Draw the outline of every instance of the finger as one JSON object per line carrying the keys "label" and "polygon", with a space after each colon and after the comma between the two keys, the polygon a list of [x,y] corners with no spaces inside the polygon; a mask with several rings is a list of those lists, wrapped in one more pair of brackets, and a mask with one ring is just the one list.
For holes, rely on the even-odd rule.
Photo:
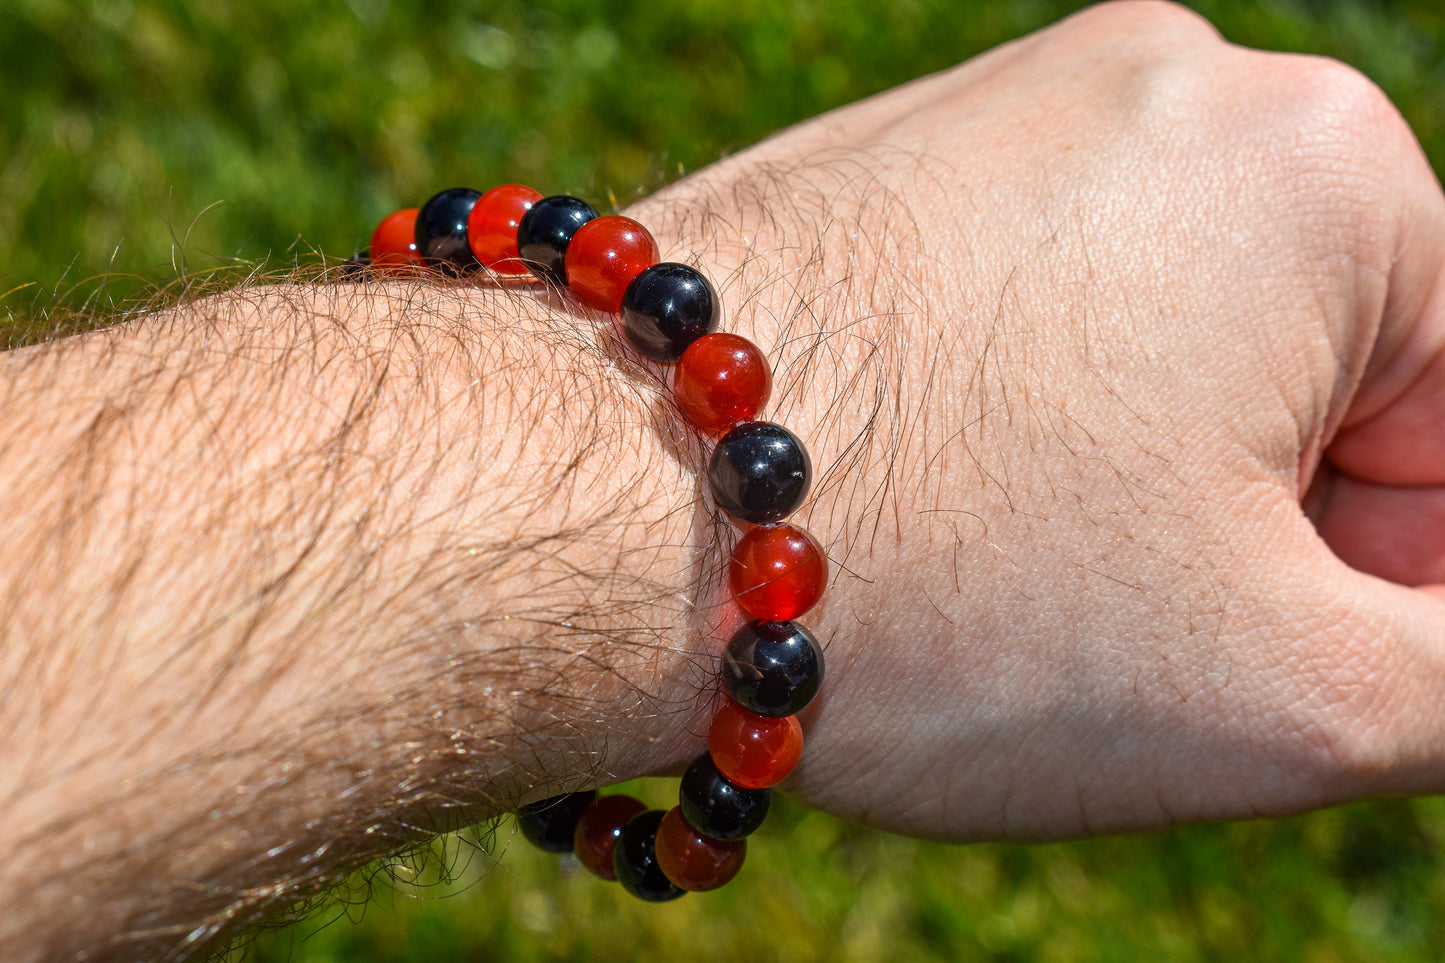
{"label": "finger", "polygon": [[[1319,488],[1312,512],[1319,534],[1342,561],[1361,571],[1405,585],[1445,584],[1445,485],[1394,485],[1364,481],[1335,471]],[[1410,464],[1406,454],[1401,452],[1399,465]],[[1426,452],[1420,460],[1426,463],[1435,455]]]}
{"label": "finger", "polygon": [[[1439,283],[1442,256],[1438,239],[1414,245],[1413,263],[1397,262],[1399,278],[1389,296],[1398,313],[1385,319],[1376,358],[1344,420],[1345,426],[1329,446],[1306,503],[1321,537],[1340,559],[1360,571],[1406,585],[1445,584],[1445,301],[1440,296],[1445,284]],[[1403,331],[1398,348],[1390,352],[1391,330]]]}
{"label": "finger", "polygon": [[[1279,526],[1261,526],[1239,534],[1239,546],[1254,559],[1246,565],[1248,583],[1239,585],[1229,620],[1235,627],[1233,655],[1238,671],[1226,677],[1215,697],[1227,712],[1231,706],[1247,721],[1235,733],[1244,740],[1235,750],[1247,756],[1254,739],[1268,765],[1256,768],[1247,796],[1266,813],[1341,803],[1375,795],[1440,792],[1445,780],[1445,586],[1406,587],[1356,570],[1336,559],[1302,519]],[[1263,682],[1253,690],[1246,682],[1251,679]]]}
{"label": "finger", "polygon": [[1381,152],[1390,155],[1388,170],[1379,172],[1398,211],[1393,250],[1387,266],[1387,285],[1376,341],[1360,384],[1328,449],[1328,459],[1344,474],[1363,481],[1395,485],[1445,485],[1445,432],[1441,431],[1441,413],[1445,411],[1445,196],[1427,161],[1402,120],[1390,109],[1380,123],[1395,147]]}
{"label": "finger", "polygon": [[[1402,318],[1398,323],[1410,329],[1400,349],[1376,376],[1368,377],[1326,456],[1334,467],[1346,476],[1364,482],[1397,486],[1427,486],[1445,483],[1445,299],[1440,296],[1445,286],[1432,278],[1430,295],[1415,318]],[[1439,252],[1430,251],[1437,258],[1436,271],[1440,270]]]}
{"label": "finger", "polygon": [[1437,793],[1445,787],[1445,648],[1445,598],[1439,585],[1414,590],[1346,570],[1339,579],[1340,600],[1334,608],[1348,613],[1315,653],[1319,665],[1333,667],[1321,681],[1316,703],[1324,720],[1331,754],[1339,764],[1332,786],[1325,791],[1337,801],[1371,795]]}

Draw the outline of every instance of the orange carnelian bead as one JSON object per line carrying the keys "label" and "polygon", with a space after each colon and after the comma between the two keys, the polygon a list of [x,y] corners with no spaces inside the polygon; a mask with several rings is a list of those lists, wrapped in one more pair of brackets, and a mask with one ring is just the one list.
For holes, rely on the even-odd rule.
{"label": "orange carnelian bead", "polygon": [[803,740],[801,726],[795,716],[765,717],[749,712],[729,698],[715,717],[709,733],[709,752],[716,768],[731,782],[746,789],[767,788],[779,783],[791,773],[801,757]]}
{"label": "orange carnelian bead", "polygon": [[473,253],[483,266],[498,273],[513,275],[527,274],[529,269],[520,256],[517,243],[517,231],[522,217],[543,194],[525,185],[507,184],[490,189],[478,198],[468,217],[467,226],[467,238]]}
{"label": "orange carnelian bead", "polygon": [[596,798],[583,812],[574,831],[574,850],[580,862],[595,875],[608,880],[616,880],[613,860],[613,849],[624,825],[632,818],[648,809],[643,803],[627,795],[615,794]]}
{"label": "orange carnelian bead", "polygon": [[713,839],[701,834],[686,821],[680,807],[673,807],[662,819],[656,832],[655,851],[657,863],[667,877],[679,888],[690,891],[707,891],[721,887],[735,876],[744,862],[747,845],[746,840],[725,841]]}
{"label": "orange carnelian bead", "polygon": [[789,523],[754,527],[743,536],[733,550],[729,571],[730,586],[738,605],[761,620],[782,621],[794,619],[811,609],[823,593],[827,579],[827,561],[821,546],[808,532]]}
{"label": "orange carnelian bead", "polygon": [[608,215],[592,219],[577,229],[566,249],[565,268],[568,286],[593,308],[613,313],[620,312],[624,294],[631,281],[644,270],[658,262],[658,248],[650,232],[640,223],[621,215]]}
{"label": "orange carnelian bead", "polygon": [[702,430],[717,433],[725,432],[740,423],[753,420],[768,400],[771,390],[770,368],[761,350],[746,339],[734,334],[718,332],[704,335],[689,345],[678,361],[673,378],[674,396],[679,406],[691,422]]}
{"label": "orange carnelian bead", "polygon": [[376,227],[371,238],[369,250],[371,267],[375,269],[397,269],[415,266],[423,266],[425,262],[417,250],[415,239],[415,225],[419,208],[406,208],[394,212],[383,219]]}

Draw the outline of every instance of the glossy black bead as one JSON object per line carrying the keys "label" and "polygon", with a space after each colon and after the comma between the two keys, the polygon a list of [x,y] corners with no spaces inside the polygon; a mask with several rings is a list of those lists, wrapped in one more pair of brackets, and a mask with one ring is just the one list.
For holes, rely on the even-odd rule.
{"label": "glossy black bead", "polygon": [[584,224],[598,216],[598,211],[580,198],[564,195],[544,197],[535,202],[520,221],[517,234],[518,249],[522,259],[534,275],[562,286],[567,285],[564,263],[566,251],[575,232]]}
{"label": "glossy black bead", "polygon": [[686,892],[672,883],[663,872],[656,860],[655,847],[657,828],[665,814],[663,810],[650,810],[633,817],[623,827],[613,848],[613,866],[619,883],[632,895],[651,902],[661,902],[676,899]]}
{"label": "glossy black bead", "polygon": [[823,659],[814,637],[805,627],[790,621],[762,621],[746,624],[733,635],[723,657],[721,674],[724,688],[739,705],[759,715],[773,717],[793,715],[806,706],[819,690],[823,677]]}
{"label": "glossy black bead", "polygon": [[653,360],[669,363],[677,361],[692,342],[715,329],[718,323],[718,298],[710,283],[701,273],[688,265],[672,262],[663,262],[646,268],[630,282],[624,293],[620,313],[624,331],[629,341],[639,353]]}
{"label": "glossy black bead", "polygon": [[721,840],[735,840],[745,838],[761,827],[769,811],[771,800],[771,789],[746,789],[731,782],[718,771],[710,756],[705,753],[691,765],[682,777],[679,796],[683,815],[691,826],[704,835]]}
{"label": "glossy black bead", "polygon": [[749,422],[736,426],[720,440],[711,457],[708,474],[711,490],[717,505],[733,517],[757,524],[780,521],[793,513],[802,503],[810,486],[811,464],[806,450],[799,439],[782,426],[767,422]]}
{"label": "glossy black bead", "polygon": [[336,267],[336,278],[344,280],[364,280],[368,275],[371,259],[369,249],[363,249]]}
{"label": "glossy black bead", "polygon": [[596,791],[586,791],[547,798],[520,808],[516,814],[517,824],[524,837],[540,849],[553,853],[567,853],[573,850],[574,830],[583,812],[596,797]]}
{"label": "glossy black bead", "polygon": [[415,235],[418,253],[431,265],[451,274],[461,274],[480,266],[469,244],[467,232],[468,217],[481,192],[468,188],[450,188],[433,195],[420,209],[416,220]]}

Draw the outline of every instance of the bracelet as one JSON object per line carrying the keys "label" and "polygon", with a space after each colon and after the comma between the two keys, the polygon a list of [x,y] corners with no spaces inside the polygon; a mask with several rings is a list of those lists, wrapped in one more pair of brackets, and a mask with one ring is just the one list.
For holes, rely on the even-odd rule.
{"label": "bracelet", "polygon": [[810,486],[811,462],[800,440],[783,426],[755,419],[771,393],[771,371],[760,349],[740,336],[716,332],[719,300],[707,278],[688,264],[660,262],[656,242],[640,223],[621,215],[600,216],[588,203],[572,196],[544,196],[530,188],[509,183],[483,193],[459,187],[436,193],[423,207],[396,211],[377,224],[368,249],[350,263],[352,269],[395,273],[429,268],[454,277],[477,273],[534,277],[569,290],[593,309],[617,315],[628,343],[646,359],[673,365],[673,399],[692,425],[718,438],[708,463],[708,483],[714,503],[746,529],[731,554],[728,580],[733,599],[752,619],[733,635],[720,659],[719,680],[726,695],[710,726],[707,749],[682,776],[678,805],[664,813],[624,794],[568,793],[525,806],[516,815],[524,837],[550,853],[574,853],[585,868],[648,901],[663,901],[719,887],[731,879],[743,865],[747,837],[760,827],[769,811],[772,787],[787,777],[802,756],[802,729],[795,715],[815,697],[823,677],[823,656],[812,633],[794,621],[818,602],[827,580],[827,557],[811,534],[784,521],[800,506]]}

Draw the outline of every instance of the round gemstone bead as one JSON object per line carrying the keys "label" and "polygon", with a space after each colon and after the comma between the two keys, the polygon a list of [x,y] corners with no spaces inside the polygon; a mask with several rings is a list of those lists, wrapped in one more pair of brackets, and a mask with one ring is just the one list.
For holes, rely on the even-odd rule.
{"label": "round gemstone bead", "polygon": [[467,222],[467,239],[473,254],[484,267],[501,274],[520,275],[528,273],[528,267],[522,260],[517,243],[518,228],[522,219],[535,202],[542,199],[541,193],[529,187],[515,184],[507,184],[492,188],[481,195],[469,214]]}
{"label": "round gemstone bead", "polygon": [[629,341],[640,354],[652,360],[669,363],[676,362],[690,345],[716,328],[718,298],[711,285],[702,274],[690,266],[673,262],[664,262],[651,266],[636,276],[626,288],[620,310],[623,329]]}
{"label": "round gemstone bead", "polygon": [[699,337],[682,353],[673,372],[674,397],[686,417],[701,430],[717,433],[726,431],[740,423],[752,420],[767,402],[771,391],[771,372],[765,357],[759,348],[746,339],[732,333],[716,332]]}
{"label": "round gemstone bead", "polygon": [[655,848],[657,863],[667,877],[680,888],[689,891],[706,891],[716,889],[730,881],[742,867],[746,852],[747,840],[727,841],[712,839],[697,832],[685,819],[679,807],[673,807],[662,819],[657,830]]}
{"label": "round gemstone bead", "polygon": [[593,308],[613,313],[620,311],[624,293],[633,279],[644,270],[658,261],[658,248],[651,234],[638,221],[619,215],[596,217],[578,228],[567,248],[565,260],[565,271],[569,287]]}
{"label": "round gemstone bead", "polygon": [[521,257],[534,275],[562,286],[566,286],[565,258],[570,242],[580,227],[598,216],[597,211],[583,200],[568,195],[554,195],[537,200],[522,218],[518,227],[516,242]]}
{"label": "round gemstone bead", "polygon": [[808,704],[820,688],[823,677],[823,658],[812,634],[796,623],[785,621],[766,621],[746,624],[733,635],[723,656],[721,676],[724,688],[741,707],[760,716],[777,717],[794,715]]}
{"label": "round gemstone bead", "polygon": [[403,269],[422,266],[424,262],[417,250],[415,229],[419,208],[406,208],[393,212],[381,220],[373,232],[368,250],[373,269]]}
{"label": "round gemstone bead", "polygon": [[354,281],[365,279],[370,266],[371,260],[369,250],[363,250],[355,254],[350,258],[338,265],[336,269],[336,277],[343,280]]}
{"label": "round gemstone bead", "polygon": [[552,853],[565,853],[573,850],[575,827],[583,812],[597,796],[594,790],[551,797],[523,807],[516,814],[518,826],[524,837],[539,848]]}
{"label": "round gemstone bead", "polygon": [[717,768],[727,779],[747,789],[769,788],[786,778],[796,766],[801,757],[803,742],[801,727],[795,716],[767,717],[750,712],[728,699],[714,718],[709,733],[709,752]]}
{"label": "round gemstone bead", "polygon": [[476,267],[478,263],[468,243],[467,226],[470,214],[480,194],[469,188],[450,188],[433,195],[418,212],[415,228],[416,250],[427,263],[450,273],[459,274]]}
{"label": "round gemstone bead", "polygon": [[574,850],[580,862],[593,873],[604,879],[615,880],[616,876],[613,860],[613,851],[623,826],[636,815],[646,811],[647,807],[637,799],[623,794],[614,794],[596,798],[581,814],[574,831]]}
{"label": "round gemstone bead", "polygon": [[806,450],[799,439],[782,426],[767,422],[749,422],[737,426],[721,438],[710,459],[708,475],[712,493],[718,506],[734,517],[757,524],[781,521],[797,509],[806,496],[811,481],[811,464]]}
{"label": "round gemstone bead", "polygon": [[663,872],[657,863],[655,845],[657,829],[665,814],[662,810],[648,810],[632,818],[623,826],[613,851],[614,870],[617,880],[629,892],[642,899],[653,902],[668,901],[682,896],[685,891],[674,884]]}
{"label": "round gemstone bead", "polygon": [[749,836],[762,826],[770,809],[771,789],[746,789],[730,781],[719,772],[710,755],[704,754],[694,761],[682,777],[679,796],[680,807],[688,823],[704,835],[718,840],[737,840]]}
{"label": "round gemstone bead", "polygon": [[807,531],[792,525],[779,524],[756,527],[744,534],[733,550],[729,570],[730,587],[738,604],[756,618],[775,621],[794,619],[811,609],[822,596],[828,576],[826,556],[817,541]]}

